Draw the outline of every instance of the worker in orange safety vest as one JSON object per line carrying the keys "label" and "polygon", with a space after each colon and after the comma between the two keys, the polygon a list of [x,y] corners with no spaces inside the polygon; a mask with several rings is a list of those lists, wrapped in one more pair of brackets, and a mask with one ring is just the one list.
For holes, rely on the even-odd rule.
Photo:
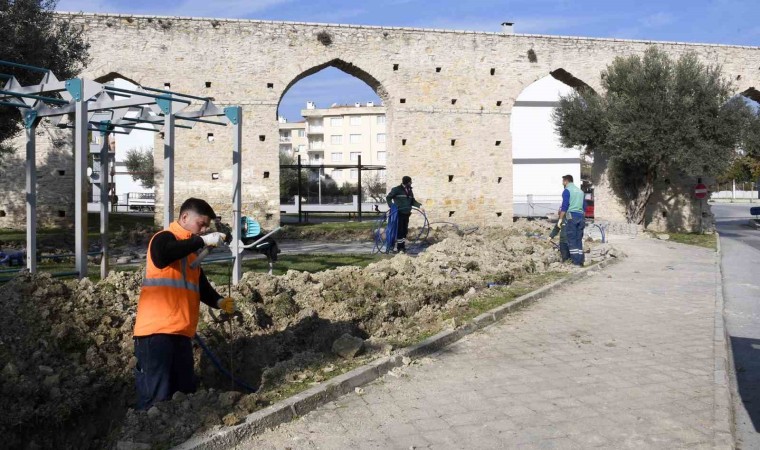
{"label": "worker in orange safety vest", "polygon": [[192,266],[198,251],[205,247],[215,247],[223,244],[225,237],[224,233],[214,232],[208,233],[211,222],[216,216],[210,205],[202,199],[189,198],[181,206],[178,219],[152,237],[148,247],[146,272],[138,303],[134,334],[135,353],[137,364],[135,369],[138,398],[137,409],[148,409],[156,402],[171,399],[175,392],[192,393],[196,388],[192,342],[199,319],[200,302],[229,313],[234,312],[235,305],[233,299],[219,295],[211,285],[201,268]]}

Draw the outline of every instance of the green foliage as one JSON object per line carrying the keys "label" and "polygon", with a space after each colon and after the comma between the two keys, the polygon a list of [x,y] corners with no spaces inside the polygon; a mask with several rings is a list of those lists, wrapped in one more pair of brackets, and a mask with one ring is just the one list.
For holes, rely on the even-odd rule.
{"label": "green foliage", "polygon": [[756,109],[754,115],[748,120],[742,136],[742,147],[746,154],[760,161],[760,109]]}
{"label": "green foliage", "polygon": [[726,171],[717,178],[718,182],[722,183],[734,181],[739,182],[754,182],[760,175],[760,160],[750,156],[743,156],[733,161]]}
{"label": "green foliage", "polygon": [[[61,79],[73,78],[89,61],[89,45],[84,38],[83,31],[70,22],[55,16],[54,11],[57,0],[0,0],[0,28],[2,35],[0,42],[0,60],[16,62],[50,69]],[[21,115],[12,108],[0,107],[0,160],[13,150],[5,141],[18,133],[21,128]],[[42,74],[21,69],[1,68],[3,73],[14,75],[23,84],[38,83]]]}
{"label": "green foliage", "polygon": [[153,148],[131,148],[126,155],[125,164],[133,180],[140,182],[143,188],[150,189],[155,187],[155,175],[156,171],[154,161]]}
{"label": "green foliage", "polygon": [[[280,196],[282,202],[289,202],[298,192],[298,169],[280,169]],[[297,159],[285,152],[281,151],[279,155],[279,160],[281,165],[293,165],[297,164]],[[308,171],[302,169],[301,174],[302,182],[304,180],[308,180]]]}
{"label": "green foliage", "polygon": [[564,146],[586,146],[586,151],[598,153],[609,159],[613,187],[626,203],[627,219],[633,223],[643,223],[645,211],[657,180],[673,175],[690,176],[715,176],[725,171],[734,158],[748,122],[753,115],[745,102],[738,98],[732,98],[732,86],[722,75],[720,67],[703,65],[694,53],[688,53],[674,61],[665,53],[651,46],[643,56],[618,57],[601,73],[603,93],[599,94],[589,91],[575,93],[562,99],[553,117]]}

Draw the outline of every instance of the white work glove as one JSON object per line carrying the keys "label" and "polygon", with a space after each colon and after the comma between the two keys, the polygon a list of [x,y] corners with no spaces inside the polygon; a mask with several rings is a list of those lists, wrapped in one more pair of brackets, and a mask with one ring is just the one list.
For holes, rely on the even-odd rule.
{"label": "white work glove", "polygon": [[217,232],[213,232],[208,234],[201,236],[204,242],[204,246],[213,247],[222,246],[226,237],[225,233]]}

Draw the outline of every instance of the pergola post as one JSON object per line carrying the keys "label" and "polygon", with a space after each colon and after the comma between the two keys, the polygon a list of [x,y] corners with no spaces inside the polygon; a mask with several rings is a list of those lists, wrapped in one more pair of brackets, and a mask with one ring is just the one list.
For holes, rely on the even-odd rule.
{"label": "pergola post", "polygon": [[173,221],[174,215],[174,179],[175,157],[174,153],[175,137],[175,108],[172,101],[167,99],[160,99],[156,101],[165,114],[164,131],[164,157],[163,174],[164,178],[163,189],[164,209],[163,222],[164,228],[168,228]]}
{"label": "pergola post", "polygon": [[232,174],[233,194],[232,198],[233,224],[232,228],[233,232],[231,249],[235,259],[233,264],[232,279],[233,284],[237,285],[240,281],[242,269],[242,250],[240,246],[241,231],[242,185],[242,108],[239,106],[225,108],[224,112],[232,125],[233,131],[233,153],[232,164],[233,162]]}
{"label": "pergola post", "polygon": [[37,183],[36,168],[36,131],[38,122],[36,111],[28,111],[25,115],[24,120],[26,135],[26,159],[25,166],[26,184],[25,188],[26,204],[26,257],[27,267],[30,273],[36,273],[37,269],[37,249],[36,226],[37,222],[36,211],[36,187]]}
{"label": "pergola post", "polygon": [[75,125],[74,148],[75,178],[75,258],[76,270],[80,279],[87,276],[87,251],[88,247],[87,236],[88,221],[87,216],[87,159],[89,152],[88,132],[89,128],[88,105],[85,93],[85,84],[83,79],[72,79],[66,81],[66,88],[72,96],[75,102]]}
{"label": "pergola post", "polygon": [[109,130],[110,123],[106,121],[100,123],[100,132],[103,142],[100,151],[100,224],[101,246],[101,260],[100,271],[101,279],[105,279],[108,275],[109,271],[109,266],[108,262],[109,254],[109,238],[108,233],[109,211],[109,187],[110,182],[109,177],[109,139],[110,135]]}

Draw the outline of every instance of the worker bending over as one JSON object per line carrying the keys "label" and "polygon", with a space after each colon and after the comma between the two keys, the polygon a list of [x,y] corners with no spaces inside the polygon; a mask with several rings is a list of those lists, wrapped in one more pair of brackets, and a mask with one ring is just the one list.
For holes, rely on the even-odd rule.
{"label": "worker bending over", "polygon": [[396,240],[397,244],[397,251],[401,253],[406,253],[406,239],[408,232],[408,227],[409,221],[412,211],[412,207],[420,208],[421,204],[415,200],[412,188],[412,179],[408,176],[403,176],[401,185],[394,187],[386,197],[386,199],[389,209],[393,203],[397,206],[398,212],[398,219]]}
{"label": "worker bending over", "polygon": [[585,226],[584,206],[585,198],[584,194],[578,187],[574,185],[572,175],[566,175],[562,177],[562,183],[565,188],[562,194],[562,202],[559,219],[557,226],[561,228],[564,226],[568,228],[566,231],[569,251],[572,263],[579,266],[583,266],[585,258],[583,251],[583,234]]}
{"label": "worker bending over", "polygon": [[181,206],[178,220],[153,236],[148,247],[146,272],[138,303],[134,332],[135,354],[138,362],[135,369],[138,398],[137,409],[148,409],[156,402],[170,399],[175,392],[192,393],[196,388],[191,340],[195,333],[199,318],[199,310],[201,301],[213,308],[220,308],[229,313],[234,312],[234,302],[230,297],[223,298],[214,290],[200,266],[193,268],[192,264],[197,256],[196,252],[204,247],[214,247],[223,244],[226,235],[218,232],[207,233],[212,219],[217,217],[207,201],[190,197]]}

